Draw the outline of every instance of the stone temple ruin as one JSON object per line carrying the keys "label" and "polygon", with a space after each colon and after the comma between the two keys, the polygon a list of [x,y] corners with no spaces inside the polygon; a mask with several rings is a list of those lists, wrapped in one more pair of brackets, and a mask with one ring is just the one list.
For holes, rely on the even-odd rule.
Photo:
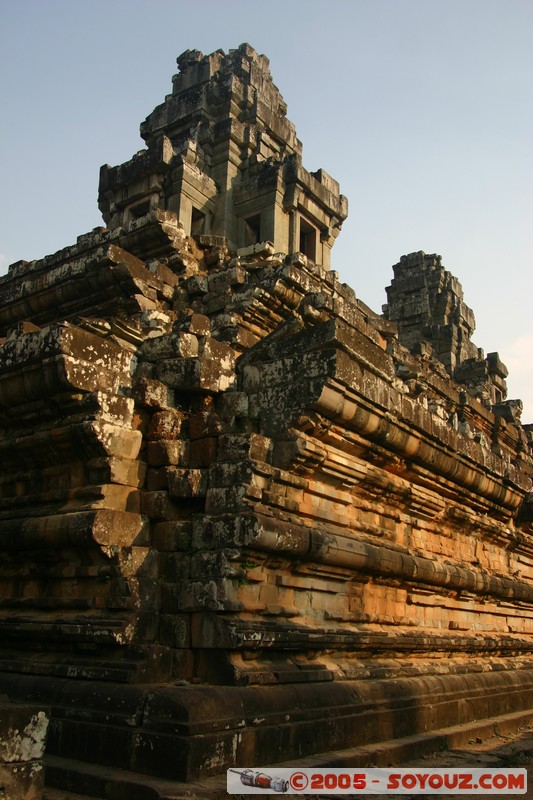
{"label": "stone temple ruin", "polygon": [[170,781],[195,783],[234,766],[264,766],[393,739],[533,707],[533,528],[531,431],[520,423],[521,403],[506,400],[506,369],[494,352],[486,357],[471,341],[475,321],[457,280],[443,267],[440,256],[414,252],[397,263],[383,316],[371,311],[330,269],[330,251],[348,211],[338,183],[323,170],[311,174],[302,166],[302,148],[264,56],[244,45],[228,53],[184,52],[170,93],[140,127],[147,147],[121,166],[101,168],[99,203],[106,225],[40,262],[17,262],[0,281],[1,546],[0,691],[15,706],[47,708],[46,783],[95,797],[118,797],[113,777],[134,788],[164,778],[168,797]]}

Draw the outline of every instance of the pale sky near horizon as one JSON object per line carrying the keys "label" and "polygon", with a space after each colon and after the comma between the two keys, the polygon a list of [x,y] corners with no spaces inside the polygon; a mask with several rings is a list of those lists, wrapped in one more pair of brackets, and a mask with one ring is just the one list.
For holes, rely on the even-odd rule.
{"label": "pale sky near horizon", "polygon": [[288,105],[288,115],[303,143],[303,164],[310,172],[322,167],[338,181],[349,202],[349,216],[333,249],[333,266],[364,302],[380,312],[395,264],[403,254],[419,250],[443,255],[443,264],[462,281],[465,302],[473,309],[478,323],[473,341],[487,352],[498,351],[509,369],[509,397],[524,400],[523,423],[533,423],[533,223],[533,0],[321,0],[201,0],[0,0],[0,99],[3,122],[0,135],[0,275],[16,260],[40,258],[76,241],[77,236],[103,223],[96,204],[100,164],[121,164],[143,147],[138,125],[170,91],[176,57],[186,49],[229,50],[246,41],[270,59],[272,76]]}

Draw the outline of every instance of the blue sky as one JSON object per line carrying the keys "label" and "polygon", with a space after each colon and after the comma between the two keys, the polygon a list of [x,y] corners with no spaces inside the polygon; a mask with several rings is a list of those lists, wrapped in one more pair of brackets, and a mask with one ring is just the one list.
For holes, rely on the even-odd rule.
{"label": "blue sky", "polygon": [[524,422],[533,422],[533,224],[533,2],[526,0],[270,0],[204,0],[193,2],[171,0],[0,0],[0,98],[2,113],[0,160],[0,274],[15,260],[39,258],[75,241],[77,236],[102,223],[96,203],[99,165],[125,162],[144,145],[138,134],[139,124],[171,89],[176,57],[190,47],[206,52],[233,48],[246,41],[270,58],[273,77],[288,105],[288,113],[303,143],[304,166],[313,171],[322,167],[340,182],[351,211],[333,251],[333,267],[375,311],[386,301],[384,287],[390,283],[393,265],[403,254],[417,250],[442,254],[444,265],[462,281],[466,301],[476,314],[475,343],[487,352],[498,351],[509,368],[509,397],[524,399]]}

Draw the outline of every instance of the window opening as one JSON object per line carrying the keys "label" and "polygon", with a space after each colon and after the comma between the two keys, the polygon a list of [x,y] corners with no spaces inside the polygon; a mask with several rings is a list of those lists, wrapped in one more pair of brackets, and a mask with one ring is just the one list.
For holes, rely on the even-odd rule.
{"label": "window opening", "polygon": [[247,246],[255,244],[261,241],[261,215],[255,215],[255,216],[244,219],[244,246]]}
{"label": "window opening", "polygon": [[206,219],[206,215],[197,209],[193,207],[191,218],[191,236],[204,234],[205,233]]}
{"label": "window opening", "polygon": [[140,203],[129,208],[129,211],[132,219],[139,219],[149,213],[150,209],[150,200],[145,201]]}
{"label": "window opening", "polygon": [[300,218],[300,241],[299,248],[300,252],[307,256],[311,261],[316,262],[316,247],[317,229],[315,228],[303,218]]}

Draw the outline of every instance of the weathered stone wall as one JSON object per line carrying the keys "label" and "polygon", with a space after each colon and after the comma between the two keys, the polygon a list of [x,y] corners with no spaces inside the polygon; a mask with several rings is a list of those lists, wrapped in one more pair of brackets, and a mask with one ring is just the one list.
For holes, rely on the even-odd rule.
{"label": "weathered stone wall", "polygon": [[[232,252],[224,236],[187,236],[174,211],[155,207],[139,217],[80,237],[76,245],[37,262],[14,264],[0,283],[0,445],[2,449],[0,525],[0,688],[16,700],[53,705],[48,753],[187,780],[237,764],[250,766],[412,733],[522,708],[533,700],[532,464],[530,431],[519,424],[519,404],[505,400],[505,369],[494,353],[486,359],[470,340],[474,318],[463,302],[461,287],[436,257],[413,253],[400,261],[384,318],[374,313],[335,274],[299,253],[281,254],[267,241]],[[191,55],[191,64],[214,64]]]}
{"label": "weathered stone wall", "polygon": [[[235,258],[221,239],[184,237],[172,215],[156,212],[129,232],[95,231],[58,256],[13,268],[4,281],[1,401],[3,410],[2,545],[2,667],[5,690],[30,700],[52,691],[57,701],[49,750],[147,771],[169,771],[161,754],[152,762],[138,747],[138,730],[161,751],[159,727],[172,742],[172,707],[192,704],[184,734],[195,743],[186,762],[171,766],[171,777],[189,778],[236,762],[258,763],[466,719],[486,713],[521,707],[531,684],[532,602],[529,491],[531,471],[526,434],[512,418],[505,422],[454,380],[432,355],[415,356],[399,342],[395,325],[371,313],[337,277],[301,257],[280,258],[265,246]],[[135,714],[123,745],[116,745],[116,731],[86,717],[84,696],[109,697],[109,691],[84,688],[84,680],[141,683],[130,701],[146,710],[143,681],[190,681],[153,700],[151,713]],[[288,709],[286,734],[274,734],[273,704],[288,708],[288,688],[313,689],[315,722],[302,720]],[[170,268],[157,258],[140,262],[122,246],[137,241],[166,241]],[[220,696],[194,683],[234,686],[236,706],[228,719]],[[247,685],[265,692],[249,723],[242,692]],[[210,702],[212,740],[201,736],[204,702]],[[394,713],[397,681],[402,687],[403,714]],[[23,297],[26,323],[14,323]]]}

